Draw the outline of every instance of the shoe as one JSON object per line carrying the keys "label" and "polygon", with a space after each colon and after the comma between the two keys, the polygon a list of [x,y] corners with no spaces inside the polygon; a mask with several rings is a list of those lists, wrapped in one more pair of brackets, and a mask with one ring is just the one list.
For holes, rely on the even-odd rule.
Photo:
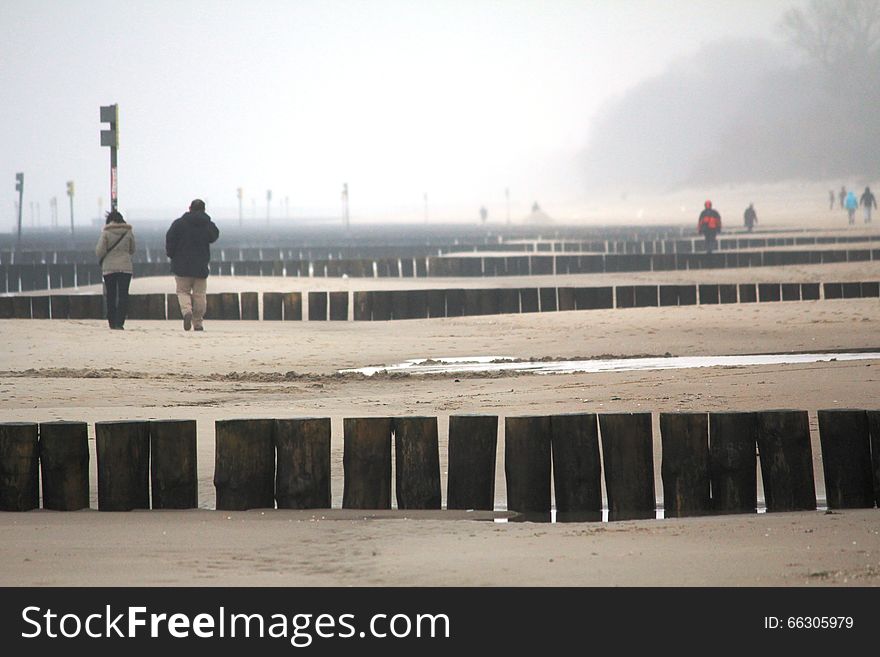
{"label": "shoe", "polygon": [[185,331],[189,331],[192,327],[192,313],[186,313],[183,318],[183,326]]}
{"label": "shoe", "polygon": [[197,326],[192,330],[197,331],[204,331],[204,327],[202,326]]}

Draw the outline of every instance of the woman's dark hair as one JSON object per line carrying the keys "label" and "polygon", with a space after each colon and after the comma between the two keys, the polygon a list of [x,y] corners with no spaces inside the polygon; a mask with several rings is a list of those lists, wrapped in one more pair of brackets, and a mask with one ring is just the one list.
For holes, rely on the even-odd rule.
{"label": "woman's dark hair", "polygon": [[191,203],[189,207],[189,211],[200,211],[204,212],[206,208],[205,202],[200,199],[194,199]]}
{"label": "woman's dark hair", "polygon": [[125,221],[122,214],[115,210],[106,213],[106,218],[105,225],[112,223],[125,223]]}

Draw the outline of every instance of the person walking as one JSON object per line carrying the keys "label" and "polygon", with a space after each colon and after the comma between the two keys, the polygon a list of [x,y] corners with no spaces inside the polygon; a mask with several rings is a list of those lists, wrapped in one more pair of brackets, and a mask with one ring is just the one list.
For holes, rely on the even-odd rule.
{"label": "person walking", "polygon": [[703,206],[705,206],[699,217],[697,231],[705,237],[705,248],[706,252],[711,254],[716,247],[716,235],[721,232],[721,216],[712,206],[712,202],[708,199]]}
{"label": "person walking", "polygon": [[755,209],[753,203],[750,204],[744,213],[744,224],[748,232],[751,233],[753,230],[754,225],[758,221]]}
{"label": "person walking", "polygon": [[860,199],[860,203],[864,209],[864,221],[866,225],[871,222],[872,208],[877,208],[877,203],[875,197],[868,186],[866,186],[865,190]]}
{"label": "person walking", "polygon": [[132,226],[126,222],[120,212],[114,210],[107,213],[105,224],[97,243],[95,251],[102,271],[109,329],[124,330],[124,324],[127,316],[129,289],[133,271],[132,255],[135,250],[135,241]]}
{"label": "person walking", "polygon": [[839,202],[839,206],[841,209],[845,209],[845,204],[847,193],[846,187],[842,185],[838,196]]}
{"label": "person walking", "polygon": [[171,261],[171,270],[175,276],[177,296],[183,318],[184,330],[202,331],[206,304],[207,278],[209,274],[210,247],[219,237],[219,230],[205,211],[206,207],[203,200],[195,199],[191,203],[187,212],[173,222],[166,234],[166,255]]}
{"label": "person walking", "polygon": [[835,194],[833,190],[829,190],[829,210],[833,210],[834,209],[835,199]]}
{"label": "person walking", "polygon": [[855,213],[859,205],[859,201],[854,192],[850,191],[846,195],[844,204],[848,214],[848,224],[853,225],[854,223]]}

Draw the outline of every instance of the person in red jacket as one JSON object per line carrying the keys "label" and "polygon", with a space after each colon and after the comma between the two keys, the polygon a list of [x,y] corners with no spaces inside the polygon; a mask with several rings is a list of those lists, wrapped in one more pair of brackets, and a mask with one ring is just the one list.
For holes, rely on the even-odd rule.
{"label": "person in red jacket", "polygon": [[721,232],[721,216],[712,206],[711,200],[706,200],[704,209],[699,216],[697,231],[705,237],[705,249],[707,253],[711,253],[716,247],[716,235]]}

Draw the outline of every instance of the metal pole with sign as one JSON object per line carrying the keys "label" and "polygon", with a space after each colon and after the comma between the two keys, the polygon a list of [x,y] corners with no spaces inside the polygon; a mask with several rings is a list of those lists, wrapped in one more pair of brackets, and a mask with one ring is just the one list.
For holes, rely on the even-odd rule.
{"label": "metal pole with sign", "polygon": [[109,124],[109,129],[102,129],[100,134],[101,138],[101,147],[106,146],[110,148],[111,188],[111,211],[116,211],[118,205],[117,158],[117,152],[119,143],[118,138],[118,104],[106,106],[100,106],[100,122]]}

